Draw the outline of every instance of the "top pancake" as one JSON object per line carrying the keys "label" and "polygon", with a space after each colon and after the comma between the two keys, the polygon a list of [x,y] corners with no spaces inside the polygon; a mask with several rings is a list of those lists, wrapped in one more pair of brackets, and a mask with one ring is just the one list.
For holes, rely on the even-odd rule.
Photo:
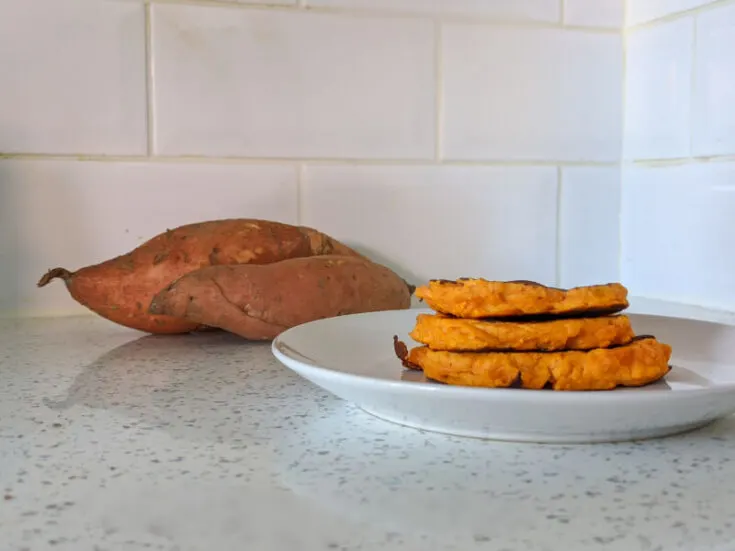
{"label": "top pancake", "polygon": [[534,318],[587,317],[607,315],[622,311],[628,307],[627,290],[624,286],[618,283],[571,288],[567,290],[549,287],[531,281],[490,281],[479,278],[462,278],[455,281],[441,280],[432,280],[428,284],[417,288],[414,295],[426,302],[428,306],[437,312],[462,318],[478,319],[485,318]]}

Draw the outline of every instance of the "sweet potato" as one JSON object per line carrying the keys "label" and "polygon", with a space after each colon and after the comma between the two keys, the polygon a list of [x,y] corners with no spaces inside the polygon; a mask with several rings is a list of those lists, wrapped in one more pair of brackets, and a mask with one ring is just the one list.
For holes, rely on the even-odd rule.
{"label": "sweet potato", "polygon": [[158,235],[124,255],[71,272],[63,268],[52,269],[37,283],[41,288],[57,277],[64,280],[71,295],[75,300],[104,318],[128,327],[150,333],[185,333],[199,328],[198,322],[150,314],[147,309],[154,295],[172,282],[188,273],[206,266],[238,264],[267,264],[293,258],[330,254],[361,257],[358,253],[328,236],[313,229],[257,219],[227,219],[185,225]]}
{"label": "sweet potato", "polygon": [[220,328],[252,340],[269,340],[288,328],[313,320],[355,313],[409,308],[412,288],[388,268],[361,258],[345,256],[328,255],[305,258],[296,258],[266,265],[239,265],[207,267],[188,274],[167,287],[154,297],[149,310],[152,314],[174,316],[195,324]]}

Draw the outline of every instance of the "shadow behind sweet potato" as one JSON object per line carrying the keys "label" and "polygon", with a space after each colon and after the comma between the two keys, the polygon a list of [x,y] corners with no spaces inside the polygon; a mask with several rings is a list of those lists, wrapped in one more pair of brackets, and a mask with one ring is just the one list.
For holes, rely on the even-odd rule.
{"label": "shadow behind sweet potato", "polygon": [[154,295],[163,288],[188,273],[206,266],[237,264],[268,264],[290,258],[330,254],[363,257],[329,236],[310,228],[257,219],[224,219],[184,225],[156,236],[124,255],[71,272],[63,268],[52,269],[37,282],[40,288],[57,278],[63,279],[72,297],[78,302],[99,315],[118,324],[149,333],[185,333],[198,329],[200,324],[183,319],[149,314],[148,307]]}
{"label": "shadow behind sweet potato", "polygon": [[156,295],[149,308],[149,313],[178,317],[193,323],[220,328],[252,340],[269,340],[291,327],[310,321],[347,314],[396,309],[407,309],[410,305],[411,288],[396,274],[386,267],[358,257],[328,255],[290,259],[267,265],[238,265],[206,267],[184,276]]}

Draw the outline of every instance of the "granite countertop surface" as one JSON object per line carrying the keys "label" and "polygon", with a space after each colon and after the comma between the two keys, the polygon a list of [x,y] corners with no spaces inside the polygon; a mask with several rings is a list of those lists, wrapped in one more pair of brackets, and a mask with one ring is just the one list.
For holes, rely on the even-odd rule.
{"label": "granite countertop surface", "polygon": [[426,433],[380,421],[303,380],[275,361],[268,344],[247,342],[223,333],[162,337],[146,336],[91,317],[0,322],[0,548],[4,551],[38,550],[109,551],[164,550],[168,551],[457,550],[521,550],[690,551],[735,549],[735,423],[732,418],[678,437],[634,443],[567,446],[500,443]]}

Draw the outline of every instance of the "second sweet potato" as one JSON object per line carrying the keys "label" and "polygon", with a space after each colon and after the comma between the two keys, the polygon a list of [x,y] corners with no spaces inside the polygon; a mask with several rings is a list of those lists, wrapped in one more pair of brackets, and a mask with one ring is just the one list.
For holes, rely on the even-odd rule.
{"label": "second sweet potato", "polygon": [[151,314],[173,316],[194,323],[219,328],[252,340],[269,340],[291,327],[310,321],[347,314],[409,308],[412,288],[389,268],[358,257],[340,256],[313,256],[315,257],[290,259],[267,265],[226,265],[207,267],[183,276],[154,297],[149,309]]}

